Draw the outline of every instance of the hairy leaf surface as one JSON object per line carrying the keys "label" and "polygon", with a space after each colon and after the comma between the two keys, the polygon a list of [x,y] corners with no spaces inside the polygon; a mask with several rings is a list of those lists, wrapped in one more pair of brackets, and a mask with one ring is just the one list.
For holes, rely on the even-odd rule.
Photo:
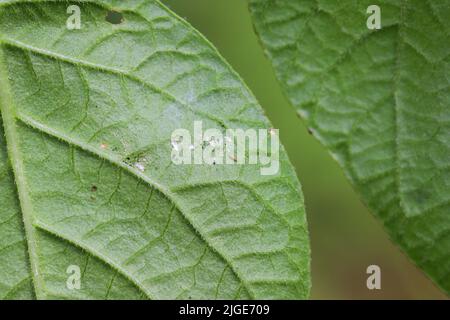
{"label": "hairy leaf surface", "polygon": [[[205,128],[270,128],[270,124],[252,94],[216,51],[200,34],[157,1],[147,0],[106,0],[73,2],[81,8],[81,30],[68,30],[66,26],[68,1],[28,1],[0,0],[0,95],[1,99],[0,170],[0,298],[161,299],[306,298],[309,293],[309,242],[300,185],[285,153],[281,149],[279,174],[271,176],[260,176],[260,165],[215,165],[178,166],[171,163],[171,133],[178,128],[192,129],[194,120],[202,120]],[[80,267],[81,275],[80,289],[65,285],[72,273],[70,266]]]}
{"label": "hairy leaf surface", "polygon": [[[448,293],[450,292],[450,24],[450,2],[442,0],[434,1],[412,0],[367,1],[289,0],[251,0],[250,6],[257,32],[287,96],[307,123],[311,131],[332,153],[375,214],[381,219],[393,240]],[[366,24],[368,17],[367,8],[376,3],[381,9],[382,30],[369,30]]]}

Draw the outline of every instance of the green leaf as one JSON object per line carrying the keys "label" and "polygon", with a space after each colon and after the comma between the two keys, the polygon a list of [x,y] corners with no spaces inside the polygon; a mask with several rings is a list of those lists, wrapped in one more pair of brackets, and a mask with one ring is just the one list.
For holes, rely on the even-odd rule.
{"label": "green leaf", "polygon": [[[283,0],[251,0],[250,7],[256,30],[285,92],[314,135],[326,146],[344,169],[346,174],[368,205],[385,226],[391,238],[438,284],[448,293],[450,292],[450,24],[450,1],[396,0],[373,1]],[[376,3],[381,9],[381,30],[369,30],[367,8]]]}
{"label": "green leaf", "polygon": [[[0,100],[2,124],[0,138],[0,298],[158,299],[185,298],[201,299],[226,298],[306,298],[309,294],[309,241],[300,185],[284,150],[280,150],[280,170],[277,175],[261,176],[259,165],[174,165],[171,161],[171,133],[178,128],[191,129],[195,120],[202,120],[205,128],[271,128],[260,106],[239,77],[200,34],[157,1],[145,0],[109,0],[76,2],[81,8],[81,30],[68,30],[66,26],[68,2],[64,1],[28,1],[0,0]],[[80,290],[66,285],[71,279],[73,267],[79,267],[81,275]]]}

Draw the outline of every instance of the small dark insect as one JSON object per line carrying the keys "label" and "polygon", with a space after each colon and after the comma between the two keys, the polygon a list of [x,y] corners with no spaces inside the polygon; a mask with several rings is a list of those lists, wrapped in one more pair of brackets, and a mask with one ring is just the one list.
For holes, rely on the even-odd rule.
{"label": "small dark insect", "polygon": [[106,17],[105,16],[106,21],[112,24],[121,24],[124,20],[122,13],[116,11],[110,10],[112,11],[108,11]]}
{"label": "small dark insect", "polygon": [[91,190],[91,192],[96,192],[98,189],[96,185],[92,185]]}

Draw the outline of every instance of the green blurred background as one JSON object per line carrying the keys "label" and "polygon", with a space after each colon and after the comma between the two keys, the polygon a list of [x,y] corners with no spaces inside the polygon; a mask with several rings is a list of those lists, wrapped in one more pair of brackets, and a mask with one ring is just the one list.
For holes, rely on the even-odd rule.
{"label": "green blurred background", "polygon": [[[164,0],[165,4],[203,33],[218,49],[225,58],[241,76],[256,96],[275,128],[279,128],[281,139],[296,170],[303,187],[310,231],[312,255],[312,299],[446,299],[445,295],[405,257],[403,253],[390,242],[380,223],[370,214],[344,176],[343,172],[326,151],[307,131],[303,123],[298,117],[283,95],[269,63],[264,54],[253,31],[246,0]],[[370,291],[366,286],[366,267],[372,264],[380,265],[382,274],[382,289]]]}

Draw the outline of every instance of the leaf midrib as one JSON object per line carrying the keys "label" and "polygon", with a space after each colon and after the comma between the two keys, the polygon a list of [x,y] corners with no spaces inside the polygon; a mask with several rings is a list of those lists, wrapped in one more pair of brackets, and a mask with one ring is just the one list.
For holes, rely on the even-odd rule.
{"label": "leaf midrib", "polygon": [[24,226],[30,264],[35,294],[37,299],[45,299],[45,288],[39,272],[38,257],[38,249],[36,243],[36,238],[33,223],[32,209],[27,190],[25,178],[23,174],[23,161],[18,146],[18,139],[15,124],[15,119],[12,100],[13,101],[8,79],[8,74],[5,68],[5,59],[3,49],[0,45],[0,109],[2,117],[7,144],[8,155],[13,171],[21,209]]}

